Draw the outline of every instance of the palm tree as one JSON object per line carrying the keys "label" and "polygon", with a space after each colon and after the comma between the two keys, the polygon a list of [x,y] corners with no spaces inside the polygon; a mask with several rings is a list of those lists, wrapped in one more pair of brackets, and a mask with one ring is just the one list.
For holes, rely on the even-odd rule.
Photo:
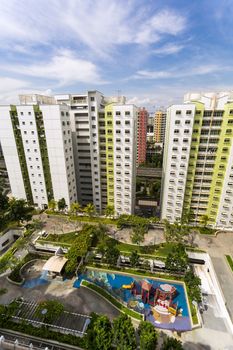
{"label": "palm tree", "polygon": [[81,205],[77,202],[73,202],[70,207],[70,212],[71,214],[75,214],[77,217],[78,213],[79,211],[80,213],[81,209]]}
{"label": "palm tree", "polygon": [[115,212],[114,206],[110,205],[107,205],[105,209],[105,216],[109,216],[110,217],[114,216]]}
{"label": "palm tree", "polygon": [[85,212],[89,217],[90,215],[90,217],[94,215],[95,211],[95,207],[93,203],[88,203],[84,209],[83,208],[83,212]]}
{"label": "palm tree", "polygon": [[56,208],[57,204],[57,202],[53,199],[49,201],[48,205],[49,209],[51,209],[53,212]]}

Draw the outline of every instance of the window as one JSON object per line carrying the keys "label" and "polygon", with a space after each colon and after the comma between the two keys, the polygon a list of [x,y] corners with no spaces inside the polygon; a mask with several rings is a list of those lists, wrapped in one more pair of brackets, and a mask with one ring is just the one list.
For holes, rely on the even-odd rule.
{"label": "window", "polygon": [[196,115],[201,115],[201,110],[196,110]]}
{"label": "window", "polygon": [[179,132],[179,129],[175,129],[174,132],[176,134],[180,133]]}
{"label": "window", "polygon": [[192,122],[189,120],[185,120],[185,124],[188,125]]}
{"label": "window", "polygon": [[176,115],[181,115],[181,110],[177,110],[176,113]]}
{"label": "window", "polygon": [[190,110],[186,110],[186,115],[191,115],[192,113],[192,111]]}
{"label": "window", "polygon": [[23,115],[23,112],[20,112],[20,115]]}
{"label": "window", "polygon": [[189,132],[189,129],[185,129],[184,132],[186,134],[190,133]]}
{"label": "window", "polygon": [[107,114],[107,116],[112,116],[112,112],[108,111]]}
{"label": "window", "polygon": [[125,125],[130,125],[130,121],[125,121]]}
{"label": "window", "polygon": [[117,131],[116,129],[116,134],[120,134],[121,132],[122,131],[118,129]]}
{"label": "window", "polygon": [[24,131],[24,134],[27,134],[27,131]]}
{"label": "window", "polygon": [[128,143],[130,142],[130,139],[126,138],[128,139],[125,139],[125,142]]}
{"label": "window", "polygon": [[130,111],[125,111],[125,115],[130,115]]}
{"label": "window", "polygon": [[30,121],[30,125],[33,125],[33,123],[34,122]]}
{"label": "window", "polygon": [[91,108],[91,111],[95,111],[95,107],[93,105]]}
{"label": "window", "polygon": [[95,101],[95,97],[91,97],[91,101]]}
{"label": "window", "polygon": [[120,117],[121,113],[120,111],[116,111],[116,115],[119,115]]}
{"label": "window", "polygon": [[116,121],[116,125],[120,125],[121,123],[121,121]]}
{"label": "window", "polygon": [[125,130],[125,134],[130,134],[130,130]]}
{"label": "window", "polygon": [[176,125],[180,124],[180,120],[175,120],[175,125]]}

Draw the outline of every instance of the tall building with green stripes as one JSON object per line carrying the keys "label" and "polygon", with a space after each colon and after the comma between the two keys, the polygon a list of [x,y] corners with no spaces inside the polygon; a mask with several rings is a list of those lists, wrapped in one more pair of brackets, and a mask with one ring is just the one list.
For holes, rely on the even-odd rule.
{"label": "tall building with green stripes", "polygon": [[10,183],[12,195],[17,198],[21,198],[38,207],[43,208],[47,206],[49,201],[53,199],[57,201],[64,197],[68,208],[72,202],[77,200],[74,163],[70,121],[70,108],[65,105],[60,105],[56,104],[53,98],[39,95],[20,95],[21,105],[0,106],[0,138]]}
{"label": "tall building with green stripes", "polygon": [[233,92],[222,92],[218,93],[190,93],[185,96],[183,104],[177,105],[173,105],[167,109],[167,122],[164,151],[163,173],[161,218],[169,220],[171,222],[187,218],[197,224],[203,221],[203,215],[211,227],[233,228]]}

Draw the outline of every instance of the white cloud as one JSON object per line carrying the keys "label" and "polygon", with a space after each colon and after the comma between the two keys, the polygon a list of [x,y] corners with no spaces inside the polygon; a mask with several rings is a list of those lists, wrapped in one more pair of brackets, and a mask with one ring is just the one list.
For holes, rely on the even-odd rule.
{"label": "white cloud", "polygon": [[150,43],[156,42],[160,40],[162,34],[167,34],[175,36],[184,30],[186,26],[186,19],[180,15],[173,11],[165,9],[159,12],[144,22],[139,28],[138,34],[136,36],[136,42],[141,44]]}
{"label": "white cloud", "polygon": [[99,73],[96,65],[91,62],[78,58],[70,51],[62,50],[54,56],[48,61],[40,62],[36,64],[27,65],[15,64],[7,65],[9,64],[0,65],[1,68],[9,72],[31,77],[42,78],[46,80],[57,81],[60,86],[65,86],[77,82],[97,84],[102,84],[107,82],[102,80]]}
{"label": "white cloud", "polygon": [[208,64],[204,65],[200,65],[195,67],[185,68],[176,67],[171,70],[163,71],[157,71],[141,70],[137,71],[135,75],[130,78],[133,79],[149,79],[153,80],[157,79],[178,78],[193,76],[198,75],[205,75],[207,74],[220,72],[227,71],[232,71],[233,69],[232,67],[219,65],[217,64]]}
{"label": "white cloud", "polygon": [[186,20],[184,16],[169,8],[155,11],[148,6],[138,4],[138,1],[134,0],[129,1],[123,0],[100,0],[96,1],[90,0],[67,0],[64,4],[64,0],[42,0],[38,1],[34,0],[25,0],[20,2],[17,0],[0,0],[0,37],[1,41],[6,43],[10,40],[18,45],[23,44],[23,46],[35,44],[58,44],[62,46],[69,45],[76,47],[80,46],[80,42],[96,52],[99,55],[108,55],[117,45],[132,44],[146,44],[155,43],[161,39],[164,35],[170,35],[175,36],[182,32],[186,27]]}
{"label": "white cloud", "polygon": [[165,45],[152,51],[152,53],[160,56],[167,55],[169,55],[177,53],[181,51],[184,47],[184,45],[176,44],[169,44]]}
{"label": "white cloud", "polygon": [[[5,104],[18,103],[18,94],[23,93],[29,93],[33,92],[33,88],[31,88],[31,84],[29,81],[11,78],[9,77],[0,77],[0,102],[1,104]],[[41,92],[42,91],[38,92],[41,93]]]}

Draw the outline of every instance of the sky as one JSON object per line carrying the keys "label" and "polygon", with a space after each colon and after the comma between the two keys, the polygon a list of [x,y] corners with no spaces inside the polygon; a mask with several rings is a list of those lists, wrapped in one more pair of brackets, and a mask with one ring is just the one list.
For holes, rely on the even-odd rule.
{"label": "sky", "polygon": [[146,106],[150,111],[176,103],[182,103],[184,93],[192,91],[216,91],[233,89],[233,0],[30,0],[0,0],[0,104],[16,103],[18,93],[42,93],[46,94],[71,93],[84,93],[88,90],[96,89],[109,96],[120,94],[125,95],[130,103],[134,103],[139,106]]}

